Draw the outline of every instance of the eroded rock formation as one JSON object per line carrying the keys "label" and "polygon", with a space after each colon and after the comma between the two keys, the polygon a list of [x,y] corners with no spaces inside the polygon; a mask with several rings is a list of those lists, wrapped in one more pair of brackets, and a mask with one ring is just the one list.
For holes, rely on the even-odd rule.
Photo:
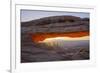
{"label": "eroded rock formation", "polygon": [[60,33],[65,32],[70,32],[85,31],[89,31],[89,20],[85,18],[83,19],[78,17],[72,16],[55,16],[51,17],[48,17],[42,18],[35,20],[27,22],[23,22],[21,23],[22,29],[21,28],[23,34],[24,33],[30,33],[28,32],[33,33],[53,33],[58,32],[56,33],[60,32],[58,33],[62,32]]}
{"label": "eroded rock formation", "polygon": [[[37,62],[48,61],[69,60],[76,60],[89,59],[89,46],[86,47],[86,46],[82,48],[78,48],[77,50],[72,48],[72,49],[70,48],[69,50],[59,49],[49,49],[50,47],[48,49],[44,49],[48,47],[43,47],[42,45],[42,47],[36,43],[35,44],[32,40],[32,34],[41,33],[64,33],[77,32],[84,31],[89,32],[89,19],[87,18],[83,18],[72,16],[53,16],[51,17],[47,17],[34,20],[27,22],[21,22],[21,60],[22,64],[24,62]],[[85,48],[87,49],[84,49]],[[86,54],[83,54],[84,53]]]}

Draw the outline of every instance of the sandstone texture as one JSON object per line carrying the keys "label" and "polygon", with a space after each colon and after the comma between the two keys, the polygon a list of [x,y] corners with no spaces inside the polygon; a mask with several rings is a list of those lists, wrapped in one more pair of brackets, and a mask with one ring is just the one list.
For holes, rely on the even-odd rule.
{"label": "sandstone texture", "polygon": [[48,17],[42,18],[35,20],[34,20],[27,22],[22,22],[21,25],[22,27],[21,32],[24,33],[30,33],[28,32],[33,33],[51,33],[60,32],[58,33],[62,32],[60,33],[65,32],[69,32],[84,31],[89,31],[89,20],[87,18],[83,18],[83,19],[79,17],[71,16],[51,16],[53,17]]}
{"label": "sandstone texture", "polygon": [[[86,46],[78,47],[64,47],[69,49],[64,49],[57,47],[44,46],[40,44],[33,42],[32,38],[32,34],[41,33],[60,33],[69,32],[67,33],[73,32],[84,31],[89,32],[89,19],[87,18],[83,18],[72,16],[54,16],[50,17],[47,17],[34,20],[26,22],[21,22],[21,61],[22,63],[33,62],[40,62],[55,61],[72,60],[85,60],[89,59],[89,42]],[[54,49],[49,49],[52,48]]]}

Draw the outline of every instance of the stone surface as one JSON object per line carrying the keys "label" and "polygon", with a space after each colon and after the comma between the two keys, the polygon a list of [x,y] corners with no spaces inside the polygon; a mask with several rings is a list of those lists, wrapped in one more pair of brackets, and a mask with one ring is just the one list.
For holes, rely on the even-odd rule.
{"label": "stone surface", "polygon": [[21,22],[21,61],[22,63],[33,62],[37,62],[52,61],[69,60],[82,60],[89,59],[89,46],[84,46],[86,47],[82,46],[81,48],[68,48],[67,50],[65,49],[60,48],[54,49],[50,49],[55,47],[42,46],[32,41],[32,35],[30,34],[41,33],[59,33],[68,32],[68,33],[70,32],[85,31],[89,32],[89,19],[87,18],[81,19],[83,18],[72,16],[52,16],[54,17],[39,18],[41,19],[34,20],[27,22]]}
{"label": "stone surface", "polygon": [[70,16],[55,16],[51,17],[48,17],[35,20],[27,22],[22,22],[21,24],[22,28],[21,29],[22,33],[46,33],[44,32],[48,33],[53,32],[53,33],[58,32],[62,32],[60,33],[65,32],[70,32],[85,31],[89,31],[89,23],[88,19],[84,18],[85,19],[78,18],[80,17]]}

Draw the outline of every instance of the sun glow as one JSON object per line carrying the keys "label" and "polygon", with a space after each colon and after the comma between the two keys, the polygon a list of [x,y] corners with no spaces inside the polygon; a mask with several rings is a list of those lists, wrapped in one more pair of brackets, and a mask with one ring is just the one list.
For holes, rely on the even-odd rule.
{"label": "sun glow", "polygon": [[85,40],[89,40],[89,36],[86,36],[82,37],[78,37],[74,38],[68,37],[60,37],[48,38],[47,38],[42,41],[38,41],[40,42],[44,42],[57,41],[72,41]]}
{"label": "sun glow", "polygon": [[[74,38],[68,37],[57,37],[51,38],[47,38],[42,41],[38,41],[38,43],[45,44],[45,45],[53,47],[53,46],[58,47],[64,47],[68,46],[66,47],[71,46],[81,44],[81,42],[86,40],[86,43],[89,39],[89,36],[85,36],[83,37],[78,37]],[[73,45],[70,44],[74,43],[73,44]]]}
{"label": "sun glow", "polygon": [[62,40],[75,40],[88,39],[89,38],[88,35],[89,37],[89,32],[72,32],[68,33],[42,33],[32,34],[32,40],[35,42],[43,41],[52,40],[59,40],[57,39]]}

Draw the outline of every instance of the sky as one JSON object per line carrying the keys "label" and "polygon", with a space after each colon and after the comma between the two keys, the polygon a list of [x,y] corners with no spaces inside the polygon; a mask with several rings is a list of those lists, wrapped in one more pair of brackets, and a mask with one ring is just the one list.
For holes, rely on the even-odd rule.
{"label": "sky", "polygon": [[84,12],[86,13],[80,12],[66,12],[58,11],[60,12],[56,11],[58,12],[54,11],[46,11],[32,10],[21,10],[21,22],[24,22],[33,20],[45,17],[54,16],[64,15],[68,15],[75,16],[83,18],[89,18],[89,13],[88,13]]}

